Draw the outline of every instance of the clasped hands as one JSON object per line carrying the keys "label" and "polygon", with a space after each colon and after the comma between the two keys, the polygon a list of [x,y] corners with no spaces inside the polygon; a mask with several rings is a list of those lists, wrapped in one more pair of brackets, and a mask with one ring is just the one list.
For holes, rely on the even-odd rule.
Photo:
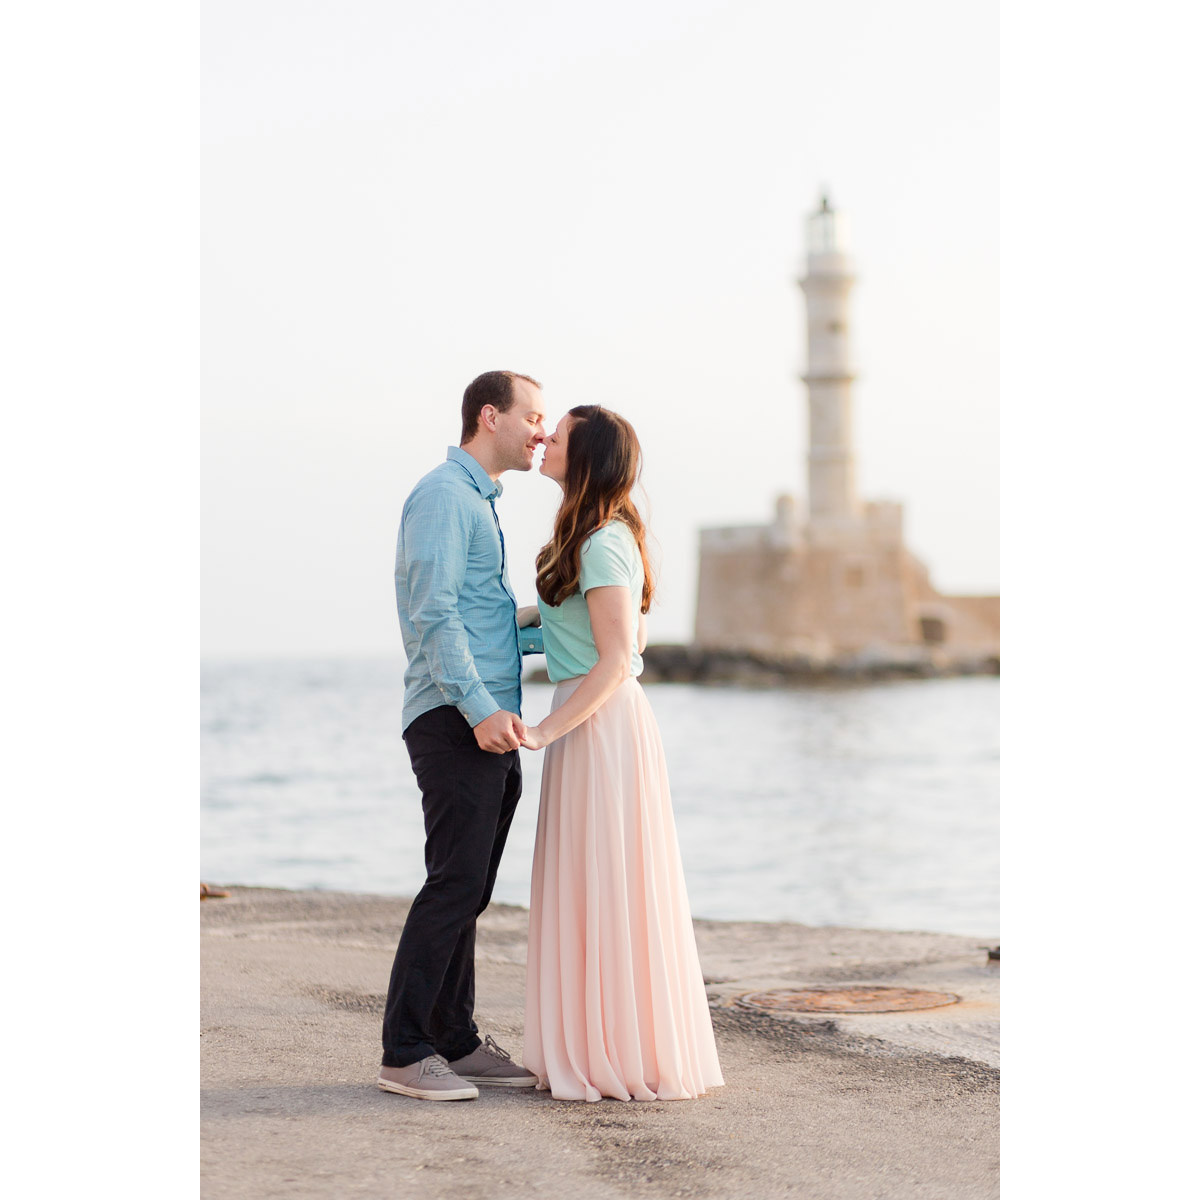
{"label": "clasped hands", "polygon": [[520,747],[537,751],[548,743],[538,726],[527,726],[516,714],[503,710],[499,710],[474,727],[473,731],[478,745],[484,751],[501,754]]}

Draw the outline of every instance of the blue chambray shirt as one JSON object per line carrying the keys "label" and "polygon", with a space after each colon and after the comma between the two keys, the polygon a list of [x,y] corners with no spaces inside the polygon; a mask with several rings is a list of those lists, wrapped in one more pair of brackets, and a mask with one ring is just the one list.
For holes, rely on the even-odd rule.
{"label": "blue chambray shirt", "polygon": [[397,544],[395,579],[397,608],[408,662],[402,720],[404,730],[421,714],[441,705],[455,705],[472,727],[500,709],[521,713],[521,660],[516,619],[517,602],[509,583],[504,542],[493,502],[504,490],[468,452],[449,446],[446,461],[421,478],[404,504]]}

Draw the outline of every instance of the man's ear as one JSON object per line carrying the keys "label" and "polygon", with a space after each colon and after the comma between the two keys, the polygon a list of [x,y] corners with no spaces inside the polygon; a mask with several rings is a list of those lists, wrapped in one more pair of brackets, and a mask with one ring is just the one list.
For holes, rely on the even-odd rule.
{"label": "man's ear", "polygon": [[496,429],[496,423],[498,412],[497,408],[492,405],[488,404],[481,407],[479,417],[480,424],[485,428],[494,433]]}

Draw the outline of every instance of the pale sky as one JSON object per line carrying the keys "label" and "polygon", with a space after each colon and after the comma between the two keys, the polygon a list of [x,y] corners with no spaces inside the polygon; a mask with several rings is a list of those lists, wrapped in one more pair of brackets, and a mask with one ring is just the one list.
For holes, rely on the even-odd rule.
{"label": "pale sky", "polygon": [[[651,640],[690,639],[700,527],[768,521],[779,492],[804,492],[802,245],[804,220],[824,185],[849,218],[859,279],[851,315],[859,378],[855,417],[860,495],[905,503],[907,539],[944,591],[999,590],[999,428],[1004,334],[1020,296],[1004,258],[1015,166],[1001,145],[1007,82],[992,10],[955,3],[614,3],[588,11],[557,3],[420,6],[377,1],[209,0],[203,6],[202,635],[207,656],[401,652],[391,581],[395,531],[406,492],[456,444],[462,388],[482,370],[511,369],[540,378],[551,422],[576,403],[604,403],[631,419],[643,443],[650,524],[661,551],[660,605],[652,612]],[[551,524],[559,490],[536,473],[506,476],[501,511],[518,598],[533,603],[533,559]]]}

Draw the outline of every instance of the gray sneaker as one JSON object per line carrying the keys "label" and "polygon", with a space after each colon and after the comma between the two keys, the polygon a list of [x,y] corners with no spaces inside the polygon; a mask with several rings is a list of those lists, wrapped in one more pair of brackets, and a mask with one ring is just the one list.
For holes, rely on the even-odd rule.
{"label": "gray sneaker", "polygon": [[537,1082],[537,1076],[513,1061],[508,1053],[504,1050],[488,1035],[484,1043],[470,1054],[450,1064],[450,1069],[467,1083],[511,1087],[534,1087]]}
{"label": "gray sneaker", "polygon": [[438,1101],[459,1100],[469,1100],[478,1098],[478,1089],[458,1076],[439,1055],[433,1055],[401,1068],[381,1067],[377,1083],[382,1090],[422,1099]]}

